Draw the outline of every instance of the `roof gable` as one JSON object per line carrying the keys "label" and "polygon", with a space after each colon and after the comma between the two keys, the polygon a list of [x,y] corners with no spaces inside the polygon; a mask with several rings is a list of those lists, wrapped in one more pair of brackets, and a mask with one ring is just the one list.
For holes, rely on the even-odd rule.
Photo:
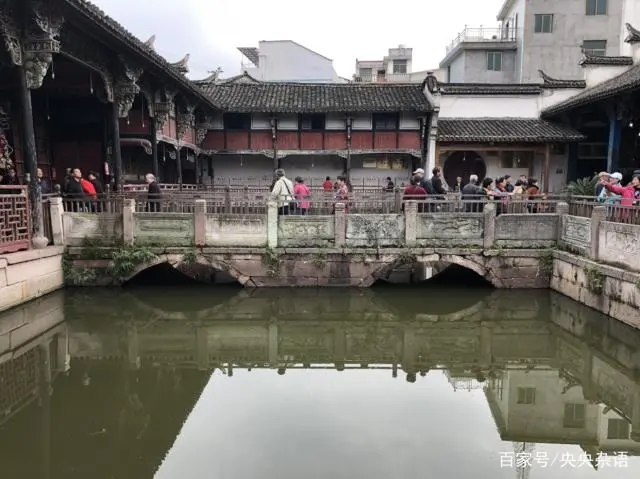
{"label": "roof gable", "polygon": [[278,43],[283,44],[288,44],[300,49],[304,50],[332,63],[333,60],[311,49],[292,40],[264,40],[259,43],[265,43],[274,44]]}
{"label": "roof gable", "polygon": [[202,87],[219,109],[229,112],[247,113],[251,112],[274,113],[317,113],[340,112],[344,113],[371,112],[425,112],[432,111],[432,107],[419,84],[361,84],[355,83],[325,84],[262,82],[253,84],[247,83],[209,84]]}

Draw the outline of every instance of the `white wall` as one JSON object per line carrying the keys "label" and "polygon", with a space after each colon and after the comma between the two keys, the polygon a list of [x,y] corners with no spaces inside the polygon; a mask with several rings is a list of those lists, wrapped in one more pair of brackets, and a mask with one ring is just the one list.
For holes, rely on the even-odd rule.
{"label": "white wall", "polygon": [[290,41],[264,41],[259,43],[259,63],[258,72],[251,74],[263,81],[337,82],[339,78],[334,69],[332,61],[302,46]]}
{"label": "white wall", "polygon": [[493,96],[484,95],[480,96],[462,95],[458,96],[454,95],[441,95],[439,118],[539,118],[538,95],[525,95],[519,96],[515,95]]}
{"label": "white wall", "polygon": [[629,23],[636,28],[640,28],[640,3],[636,0],[623,0],[622,5],[622,18],[620,24],[620,55],[625,56],[633,56],[633,47],[631,44],[624,42],[627,32],[625,25],[625,23]]}
{"label": "white wall", "polygon": [[619,66],[587,65],[583,66],[584,78],[585,79],[587,88],[593,87],[598,84],[615,77],[623,73],[631,67],[629,66]]}

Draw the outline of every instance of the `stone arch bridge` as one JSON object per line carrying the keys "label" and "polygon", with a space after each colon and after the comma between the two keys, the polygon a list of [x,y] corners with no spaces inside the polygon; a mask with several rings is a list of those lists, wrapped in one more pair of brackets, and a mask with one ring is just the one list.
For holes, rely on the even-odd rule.
{"label": "stone arch bridge", "polygon": [[315,287],[331,286],[340,287],[370,287],[379,279],[385,278],[395,268],[417,265],[429,266],[438,263],[455,264],[475,272],[497,288],[548,288],[549,280],[544,263],[548,254],[547,250],[524,250],[520,249],[484,251],[479,249],[387,248],[382,250],[368,249],[287,248],[271,249],[241,248],[204,248],[200,250],[172,248],[168,249],[151,249],[154,257],[136,265],[133,271],[116,280],[108,274],[100,274],[101,269],[108,269],[110,260],[83,259],[83,252],[81,247],[70,247],[69,252],[76,269],[89,268],[96,271],[96,283],[125,283],[144,271],[162,264],[168,264],[188,274],[200,277],[208,277],[217,272],[223,272],[245,287],[278,287],[282,286]]}

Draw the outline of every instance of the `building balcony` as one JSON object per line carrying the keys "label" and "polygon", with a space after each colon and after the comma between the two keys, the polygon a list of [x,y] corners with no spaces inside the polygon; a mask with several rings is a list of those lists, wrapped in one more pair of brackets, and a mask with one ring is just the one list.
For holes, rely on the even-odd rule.
{"label": "building balcony", "polygon": [[516,41],[517,35],[517,29],[513,28],[497,27],[499,28],[483,28],[485,27],[473,28],[465,27],[457,36],[446,48],[446,54],[447,56],[460,45],[466,43],[498,43],[503,42],[507,43]]}
{"label": "building balcony", "polygon": [[[383,131],[361,130],[352,130],[350,145],[347,140],[347,132],[342,130],[307,131],[292,130],[279,130],[277,134],[277,150],[331,151],[351,149],[351,151],[364,150],[379,150],[383,151],[404,150],[421,150],[420,130],[395,130]],[[203,145],[204,149],[225,152],[241,151],[247,153],[253,151],[257,153],[273,149],[274,145],[271,130],[232,131],[218,130],[213,130],[208,133]]]}

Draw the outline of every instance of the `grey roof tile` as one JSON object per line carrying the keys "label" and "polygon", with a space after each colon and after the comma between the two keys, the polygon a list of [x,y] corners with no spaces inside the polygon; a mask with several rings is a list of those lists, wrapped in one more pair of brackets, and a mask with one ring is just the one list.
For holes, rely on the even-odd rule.
{"label": "grey roof tile", "polygon": [[461,83],[439,83],[439,90],[441,94],[446,95],[507,95],[511,94],[516,95],[529,94],[533,95],[542,93],[542,84],[495,84]]}
{"label": "grey roof tile", "polygon": [[614,66],[621,65],[633,65],[633,58],[628,56],[595,56],[585,55],[579,62],[580,65],[610,65]]}
{"label": "grey roof tile", "polygon": [[244,113],[253,112],[274,113],[373,112],[423,112],[432,111],[432,107],[424,93],[420,84],[366,84],[350,83],[340,84],[260,82],[254,83],[203,84],[202,88],[209,96],[212,102],[222,111]]}
{"label": "grey roof tile", "polygon": [[505,118],[498,119],[492,118],[448,118],[439,120],[437,126],[437,141],[486,142],[528,143],[554,141],[579,141],[584,139],[584,135],[571,128],[539,119]]}

